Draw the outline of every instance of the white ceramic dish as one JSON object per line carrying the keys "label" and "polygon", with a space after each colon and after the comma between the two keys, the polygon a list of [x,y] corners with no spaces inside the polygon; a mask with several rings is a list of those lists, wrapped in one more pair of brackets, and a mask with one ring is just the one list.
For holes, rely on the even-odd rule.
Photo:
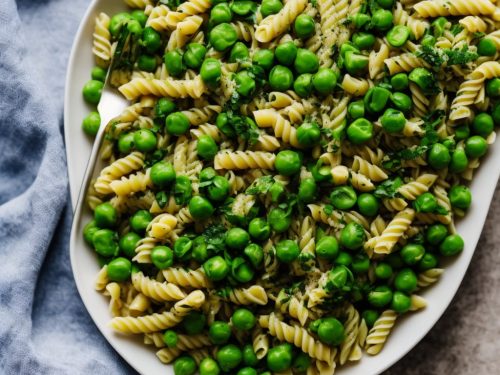
{"label": "white ceramic dish", "polygon": [[[434,325],[441,316],[453,298],[464,276],[481,233],[500,173],[500,142],[497,142],[490,150],[475,177],[472,186],[474,202],[465,220],[458,223],[457,228],[464,239],[466,245],[463,253],[446,266],[446,271],[438,283],[422,294],[428,301],[428,307],[422,311],[408,316],[398,322],[382,352],[373,358],[365,354],[361,361],[351,366],[340,369],[337,374],[346,375],[367,375],[380,373],[398,361],[418,343]],[[94,0],[83,19],[74,42],[68,68],[65,98],[65,134],[72,203],[75,206],[92,145],[91,140],[85,136],[80,127],[82,119],[92,109],[82,100],[81,91],[84,84],[89,78],[94,62],[91,50],[94,17],[101,11],[111,14],[126,7],[118,0]],[[141,339],[114,333],[107,325],[110,318],[107,299],[94,290],[94,280],[99,269],[96,257],[84,242],[82,235],[83,226],[91,217],[90,211],[86,209],[81,212],[81,218],[76,214],[70,245],[72,267],[78,290],[87,309],[98,327],[109,342],[126,361],[140,373],[150,375],[173,374],[171,367],[165,366],[155,357],[153,349],[141,343]]]}

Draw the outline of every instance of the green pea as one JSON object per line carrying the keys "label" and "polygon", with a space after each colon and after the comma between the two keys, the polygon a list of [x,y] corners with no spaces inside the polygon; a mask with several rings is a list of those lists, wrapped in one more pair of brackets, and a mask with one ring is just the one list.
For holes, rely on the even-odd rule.
{"label": "green pea", "polygon": [[185,331],[190,335],[195,335],[201,333],[204,329],[206,321],[205,315],[201,312],[196,311],[192,311],[183,318],[182,325]]}
{"label": "green pea", "polygon": [[285,345],[280,345],[273,348],[269,349],[267,356],[267,368],[273,372],[281,372],[286,370],[290,368],[292,364],[292,353]]}
{"label": "green pea", "polygon": [[377,279],[386,280],[392,277],[393,271],[391,266],[387,263],[385,263],[381,262],[380,264],[379,262],[375,268],[374,272]]}
{"label": "green pea", "polygon": [[305,373],[307,370],[311,365],[311,358],[306,353],[300,352],[302,353],[297,354],[294,360],[293,361],[292,368],[294,372],[301,373]]}
{"label": "green pea", "polygon": [[207,193],[209,199],[216,202],[220,202],[225,200],[229,196],[230,190],[230,183],[225,177],[221,176],[217,176],[213,178],[212,183],[208,186]]}
{"label": "green pea", "polygon": [[153,72],[156,70],[157,64],[156,58],[155,56],[143,54],[144,55],[140,55],[137,61],[138,68],[143,71],[149,72]]}
{"label": "green pea", "polygon": [[253,269],[246,263],[245,259],[241,257],[236,257],[231,263],[231,273],[235,280],[241,283],[246,283],[252,280],[255,274]]}
{"label": "green pea", "polygon": [[376,29],[382,31],[388,30],[393,24],[393,16],[392,12],[387,10],[381,9],[379,9],[372,14],[371,25]]}
{"label": "green pea", "polygon": [[209,279],[215,281],[219,281],[225,278],[229,272],[229,267],[224,259],[220,256],[214,256],[206,261],[203,265],[204,270],[206,274]]}
{"label": "green pea", "polygon": [[272,89],[278,91],[286,91],[292,86],[293,82],[293,74],[290,69],[284,66],[280,65],[275,65],[272,69],[269,74],[269,83]]}
{"label": "green pea", "polygon": [[332,236],[323,236],[316,244],[316,253],[318,257],[332,261],[337,257],[339,250],[339,246],[338,242],[336,238]]}
{"label": "green pea", "polygon": [[405,268],[398,272],[394,280],[394,285],[396,289],[402,292],[408,293],[412,293],[417,287],[417,278],[414,272],[410,268]]}
{"label": "green pea", "polygon": [[455,150],[452,154],[450,163],[449,168],[450,172],[455,173],[460,173],[464,172],[467,168],[469,161],[467,157],[466,153],[464,149],[460,147]]}
{"label": "green pea", "polygon": [[440,143],[437,143],[433,145],[428,154],[428,161],[431,166],[436,169],[441,169],[446,168],[449,164],[451,160],[451,156],[449,151],[447,147]]}
{"label": "green pea", "polygon": [[174,77],[178,77],[183,74],[186,68],[183,62],[183,56],[181,52],[177,50],[167,52],[164,56],[164,60],[165,66],[169,74]]}
{"label": "green pea", "polygon": [[203,44],[197,43],[191,43],[187,45],[186,51],[183,56],[183,61],[185,65],[189,68],[194,69],[199,69],[203,63],[207,50],[207,49]]}
{"label": "green pea", "polygon": [[260,10],[261,13],[264,18],[269,16],[270,15],[278,13],[283,7],[282,1],[278,0],[263,0],[261,5]]}
{"label": "green pea", "polygon": [[298,50],[297,46],[291,41],[289,41],[278,45],[275,50],[275,56],[278,62],[283,65],[288,65],[288,66],[293,64],[297,56]]}
{"label": "green pea", "polygon": [[347,136],[350,141],[354,144],[361,144],[366,142],[373,137],[373,124],[368,120],[364,118],[358,118],[348,126],[347,131]]}
{"label": "green pea", "polygon": [[374,45],[376,40],[374,35],[370,33],[362,32],[358,32],[354,34],[353,34],[352,38],[353,44],[361,50],[371,49]]}
{"label": "green pea", "polygon": [[394,292],[391,304],[391,309],[400,314],[407,312],[410,308],[411,306],[411,298],[405,294],[399,291],[395,291],[397,292]]}
{"label": "green pea", "polygon": [[199,220],[203,220],[207,219],[212,216],[215,210],[211,203],[207,199],[200,196],[194,196],[189,203],[189,210],[194,219]]}
{"label": "green pea", "polygon": [[255,51],[253,55],[253,59],[252,60],[253,64],[261,67],[266,70],[267,70],[271,69],[274,63],[274,54],[272,50],[266,49],[260,49],[256,51]]}
{"label": "green pea", "polygon": [[178,340],[178,336],[176,332],[172,330],[166,330],[163,335],[162,337],[164,344],[170,348],[172,348],[176,347]]}
{"label": "green pea", "polygon": [[262,247],[256,244],[250,244],[246,246],[244,250],[244,254],[250,262],[254,268],[258,269],[258,268],[262,262],[264,257],[264,255]]}
{"label": "green pea", "polygon": [[145,50],[149,53],[153,53],[157,51],[160,47],[161,45],[161,39],[160,35],[157,31],[150,27],[145,27],[142,33],[142,45],[147,49]]}
{"label": "green pea", "polygon": [[111,281],[120,282],[124,281],[130,278],[131,272],[131,268],[132,264],[127,258],[119,257],[114,259],[108,264],[107,271],[108,277]]}
{"label": "green pea", "polygon": [[136,36],[142,35],[143,29],[140,23],[136,20],[129,20],[126,25],[127,25],[127,30],[132,34]]}
{"label": "green pea", "polygon": [[451,188],[449,192],[449,196],[450,202],[452,206],[463,210],[467,210],[471,206],[472,196],[470,189],[463,185],[456,185]]}
{"label": "green pea", "polygon": [[406,119],[403,113],[395,109],[389,108],[385,112],[380,121],[381,121],[382,127],[389,133],[396,133],[401,132],[404,128],[406,123]]}
{"label": "green pea", "polygon": [[118,243],[118,237],[117,233],[109,229],[98,229],[92,237],[92,243],[97,254],[101,255],[104,257],[112,257],[117,255],[119,250]]}
{"label": "green pea", "polygon": [[315,200],[316,196],[318,190],[316,182],[313,177],[308,177],[301,181],[298,192],[298,197],[300,201],[307,204],[307,203],[311,203]]}
{"label": "green pea", "polygon": [[468,138],[465,143],[465,151],[468,157],[473,158],[479,158],[485,155],[487,151],[488,147],[488,145],[486,141],[483,137],[479,136],[473,136],[469,138]]}
{"label": "green pea", "polygon": [[277,233],[282,233],[286,231],[290,227],[292,219],[291,219],[290,215],[286,213],[283,209],[279,208],[274,208],[269,211],[268,217],[268,221],[272,229]]}
{"label": "green pea", "polygon": [[300,48],[297,52],[297,56],[295,60],[294,67],[297,73],[301,74],[310,73],[314,73],[318,71],[319,67],[319,58],[311,51],[307,49]]}
{"label": "green pea", "polygon": [[425,249],[422,245],[409,243],[411,244],[409,244],[405,245],[401,250],[401,256],[406,265],[414,265],[418,263],[423,257],[425,253]]}
{"label": "green pea", "polygon": [[299,38],[304,39],[311,37],[315,32],[315,24],[314,19],[310,15],[304,14],[300,14],[295,20],[294,25],[295,33]]}
{"label": "green pea", "polygon": [[362,100],[357,100],[359,101],[352,102],[349,104],[348,109],[348,113],[350,117],[354,120],[362,117],[365,115],[365,111],[364,104]]}
{"label": "green pea", "polygon": [[494,128],[494,122],[492,116],[486,113],[481,113],[475,117],[472,127],[475,133],[485,138],[487,137],[493,132]]}
{"label": "green pea", "polygon": [[442,224],[434,224],[427,229],[425,239],[426,237],[427,242],[432,245],[438,245],[445,239],[448,234],[448,229]]}
{"label": "green pea", "polygon": [[126,21],[130,20],[132,17],[129,13],[123,12],[114,15],[111,19],[109,25],[109,30],[112,36],[116,38],[118,35],[121,29],[122,25],[126,23]]}
{"label": "green pea", "polygon": [[420,261],[418,266],[420,270],[424,271],[437,267],[438,263],[438,260],[436,256],[430,253],[426,253]]}
{"label": "green pea", "polygon": [[163,118],[175,111],[176,107],[175,103],[170,100],[166,98],[160,98],[157,102],[154,108],[155,116],[161,118]]}
{"label": "green pea", "polygon": [[321,132],[319,126],[315,123],[303,123],[297,130],[297,137],[298,141],[302,146],[307,147],[312,147],[318,144],[320,140],[321,136]]}
{"label": "green pea", "polygon": [[233,47],[230,54],[229,61],[233,63],[248,59],[249,57],[249,51],[245,44],[241,42],[237,42]]}
{"label": "green pea", "polygon": [[103,228],[114,228],[117,223],[118,214],[116,209],[108,201],[97,206],[94,211],[94,219],[98,227]]}
{"label": "green pea", "polygon": [[379,200],[373,195],[368,193],[362,193],[357,199],[357,203],[359,212],[365,216],[374,216],[378,213],[380,206]]}
{"label": "green pea", "polygon": [[193,246],[191,239],[185,236],[179,238],[175,241],[174,246],[173,252],[176,258],[182,259],[186,259],[190,257],[190,252]]}
{"label": "green pea", "polygon": [[248,230],[250,235],[255,239],[261,241],[265,240],[269,238],[271,229],[268,223],[265,219],[261,218],[255,218],[250,221]]}
{"label": "green pea", "polygon": [[453,234],[455,235],[451,235],[447,236],[441,244],[439,248],[441,255],[448,256],[452,256],[456,255],[462,251],[464,247],[464,242],[462,238],[462,237],[457,234]]}
{"label": "green pea", "polygon": [[300,156],[297,152],[289,150],[285,150],[279,152],[276,157],[275,162],[275,167],[279,174],[286,176],[291,176],[299,172],[302,164],[302,161]]}
{"label": "green pea", "polygon": [[148,152],[153,151],[156,147],[157,139],[155,133],[148,129],[141,129],[134,132],[134,142],[135,146],[139,151],[144,152]]}
{"label": "green pea", "polygon": [[345,335],[344,331],[344,327],[341,322],[334,318],[330,318],[323,319],[323,320],[319,326],[318,331],[318,336],[320,340],[328,345],[335,346],[339,345],[343,342]]}
{"label": "green pea", "polygon": [[211,325],[209,329],[209,336],[212,342],[217,345],[221,345],[226,343],[230,339],[231,335],[231,328],[228,323],[221,321],[214,321]]}
{"label": "green pea", "polygon": [[363,227],[357,223],[351,222],[342,229],[340,237],[340,241],[341,245],[351,250],[357,249],[361,247],[365,241],[365,235]]}
{"label": "green pea", "polygon": [[[236,91],[243,96],[249,96],[255,91],[256,85],[255,80],[251,77],[254,77],[246,70],[238,72],[235,76]],[[293,79],[293,77],[290,81],[290,86]]]}
{"label": "green pea", "polygon": [[242,250],[248,245],[250,241],[250,237],[248,233],[244,229],[240,228],[231,228],[226,234],[225,241],[226,245],[233,249],[238,250]]}
{"label": "green pea", "polygon": [[271,201],[274,203],[277,203],[283,200],[284,197],[286,192],[284,186],[279,182],[274,182],[269,189],[268,193],[271,197]]}
{"label": "green pea", "polygon": [[368,293],[368,302],[373,306],[377,308],[381,308],[387,305],[391,302],[393,294],[391,290],[388,286],[382,285],[383,286],[378,286]]}
{"label": "green pea", "polygon": [[92,240],[95,233],[100,229],[97,225],[96,220],[92,220],[86,224],[83,231],[83,235],[85,240],[88,244],[92,245]]}
{"label": "green pea", "polygon": [[227,113],[223,112],[219,113],[216,119],[216,125],[219,130],[226,136],[231,138],[235,136],[236,135],[234,129],[229,121],[229,117],[228,117]]}
{"label": "green pea", "polygon": [[432,89],[435,81],[434,75],[430,71],[425,68],[418,67],[414,69],[409,75],[409,80],[414,83],[425,92],[426,92]]}
{"label": "green pea", "polygon": [[219,366],[215,360],[209,357],[205,357],[201,362],[199,368],[200,375],[219,375],[221,370]]}
{"label": "green pea", "polygon": [[231,10],[236,14],[240,16],[247,16],[255,12],[257,8],[257,4],[252,1],[242,0],[237,0],[239,1],[234,1],[231,5]]}
{"label": "green pea", "polygon": [[368,65],[368,57],[357,53],[352,51],[348,51],[345,55],[345,67],[348,72],[353,75],[358,75],[363,73],[367,69]]}
{"label": "green pea", "polygon": [[402,91],[408,88],[409,84],[408,75],[405,73],[399,73],[391,77],[391,85],[393,89],[398,91]]}
{"label": "green pea", "polygon": [[141,27],[144,27],[147,21],[148,16],[146,16],[143,10],[140,10],[138,9],[131,12],[132,19],[133,18],[140,23]]}
{"label": "green pea", "polygon": [[201,263],[205,262],[208,258],[209,254],[208,253],[208,247],[203,236],[199,236],[194,239],[192,243],[193,243],[193,247],[191,253],[191,258],[196,261],[196,262]]}
{"label": "green pea", "polygon": [[90,112],[87,117],[84,118],[82,124],[82,128],[85,133],[86,134],[92,137],[96,136],[100,126],[101,126],[101,117],[98,112]]}
{"label": "green pea", "polygon": [[495,56],[495,55],[497,51],[496,44],[494,40],[486,37],[487,38],[482,38],[479,42],[477,47],[477,51],[480,56]]}
{"label": "green pea", "polygon": [[173,265],[174,253],[169,247],[165,246],[157,246],[152,249],[151,254],[151,260],[155,267],[161,270],[169,268]]}
{"label": "green pea", "polygon": [[176,375],[192,375],[196,373],[197,366],[195,361],[191,356],[187,355],[184,355],[176,359],[173,365],[174,373]]}
{"label": "green pea", "polygon": [[131,227],[134,232],[141,234],[143,234],[148,226],[152,219],[152,216],[149,211],[145,210],[139,210],[133,215],[131,217],[129,221]]}
{"label": "green pea", "polygon": [[219,60],[212,58],[206,58],[203,63],[200,70],[200,75],[203,81],[208,84],[213,85],[217,84],[220,79],[222,72],[221,64]]}
{"label": "green pea", "polygon": [[351,266],[353,271],[358,274],[365,273],[367,273],[370,267],[370,260],[366,255],[358,254],[353,259],[352,265]]}
{"label": "green pea", "polygon": [[241,369],[240,369],[236,375],[258,375],[257,370],[254,369],[250,367],[246,367]]}
{"label": "green pea", "polygon": [[249,310],[245,308],[239,308],[234,311],[231,320],[235,328],[244,331],[248,331],[252,329],[255,325],[257,320],[254,314]]}
{"label": "green pea", "polygon": [[492,115],[494,122],[494,123],[496,126],[500,125],[500,104],[495,104],[493,108]]}
{"label": "green pea", "polygon": [[169,185],[175,181],[176,177],[175,171],[173,165],[170,163],[165,161],[161,161],[154,164],[151,168],[150,178],[154,185],[158,187],[163,188]]}
{"label": "green pea", "polygon": [[86,101],[91,104],[98,104],[100,100],[104,83],[100,81],[96,80],[90,80],[84,85],[83,90],[83,96]]}
{"label": "green pea", "polygon": [[432,26],[434,35],[436,38],[443,36],[446,25],[450,23],[449,22],[445,17],[440,17],[438,18],[432,22]]}
{"label": "green pea", "polygon": [[136,255],[135,252],[135,247],[136,249],[138,243],[141,239],[141,237],[137,234],[133,232],[129,232],[121,237],[119,241],[119,247],[123,254],[128,258],[132,258]]}
{"label": "green pea", "polygon": [[470,135],[470,129],[467,125],[463,125],[455,128],[455,140],[460,141],[458,140],[463,140],[467,139]]}
{"label": "green pea", "polygon": [[309,324],[309,330],[314,333],[318,333],[317,332],[322,321],[322,319],[318,319],[313,321]]}
{"label": "green pea", "polygon": [[223,2],[216,5],[211,9],[210,16],[210,23],[214,25],[217,25],[223,23],[227,23],[231,22],[232,18],[232,12],[230,7],[228,3]]}
{"label": "green pea", "polygon": [[348,252],[341,251],[335,260],[335,264],[346,266],[349,266],[352,262],[352,258],[351,254],[347,253]]}
{"label": "green pea", "polygon": [[305,98],[310,96],[312,92],[313,88],[312,79],[312,74],[309,74],[305,73],[307,74],[302,74],[297,77],[294,83],[293,88],[296,93],[301,97]]}
{"label": "green pea", "polygon": [[343,58],[345,58],[346,53],[351,51],[359,54],[361,52],[360,49],[350,42],[345,42],[347,43],[343,43],[340,48],[340,56]]}
{"label": "green pea", "polygon": [[401,111],[406,112],[410,111],[412,107],[412,102],[411,98],[407,95],[406,94],[397,92],[398,93],[392,93],[390,97],[391,101],[396,108],[397,109]]}
{"label": "green pea", "polygon": [[240,349],[236,346],[232,344],[228,344],[220,348],[216,355],[219,365],[223,371],[228,372],[231,370],[236,368],[241,363],[242,359],[242,353]]}
{"label": "green pea", "polygon": [[189,119],[184,113],[180,112],[173,112],[166,117],[165,124],[165,128],[167,132],[173,135],[179,136],[185,134],[188,130],[190,126]]}
{"label": "green pea", "polygon": [[333,206],[338,209],[343,210],[348,210],[352,208],[356,203],[357,199],[357,195],[355,191],[352,187],[348,186],[343,186],[341,187],[337,187],[333,189],[330,196],[330,200]]}
{"label": "green pea", "polygon": [[337,83],[338,78],[335,72],[331,69],[322,67],[318,71],[318,72],[313,75],[312,82],[314,88],[319,94],[326,95],[331,94],[334,90]]}
{"label": "green pea", "polygon": [[395,25],[387,34],[387,40],[391,46],[396,47],[398,48],[403,46],[408,40],[410,36],[411,31],[410,31],[409,27],[408,27],[404,25]]}
{"label": "green pea", "polygon": [[105,82],[106,76],[108,71],[102,68],[97,66],[93,68],[91,72],[91,76],[92,80],[96,80],[98,81]]}
{"label": "green pea", "polygon": [[[193,190],[191,182],[189,177],[181,175],[182,176],[177,176],[173,191],[174,197],[176,204],[182,205],[187,203],[191,199]],[[196,209],[199,205],[194,208]]]}
{"label": "green pea", "polygon": [[242,352],[243,356],[243,363],[248,366],[257,366],[257,365],[259,361],[255,353],[251,344],[246,344],[243,348]]}
{"label": "green pea", "polygon": [[276,246],[276,255],[279,260],[284,263],[290,263],[297,259],[300,253],[300,249],[296,242],[289,240],[284,240],[279,242]]}
{"label": "green pea", "polygon": [[328,279],[326,285],[326,289],[330,291],[334,289],[342,289],[346,286],[347,281],[353,277],[351,271],[347,267],[342,265],[338,265],[329,272],[328,273]]}
{"label": "green pea", "polygon": [[231,24],[225,23],[221,23],[212,29],[209,34],[209,41],[210,43],[216,51],[224,51],[228,49],[233,46],[236,42],[238,38],[237,32]]}
{"label": "green pea", "polygon": [[320,164],[316,164],[311,170],[312,175],[316,182],[331,182],[332,178],[331,167],[327,166],[321,166]]}
{"label": "green pea", "polygon": [[427,192],[421,195],[414,201],[413,206],[417,212],[429,213],[433,212],[438,208],[438,204],[437,199],[432,193]]}
{"label": "green pea", "polygon": [[127,154],[130,153],[134,146],[134,142],[133,137],[134,139],[134,133],[125,133],[120,136],[118,140],[118,148],[119,152],[123,154]]}
{"label": "green pea", "polygon": [[216,143],[210,135],[202,135],[198,138],[197,147],[197,153],[202,159],[207,160],[213,160],[218,151],[218,147]]}
{"label": "green pea", "polygon": [[370,112],[374,113],[378,113],[383,111],[387,104],[389,99],[391,96],[391,92],[387,89],[383,87],[377,86],[368,90],[368,91],[365,95],[364,100],[365,108],[367,108]]}
{"label": "green pea", "polygon": [[351,17],[351,20],[356,29],[361,29],[371,21],[371,17],[367,14],[361,13],[357,13]]}
{"label": "green pea", "polygon": [[379,317],[379,313],[377,311],[373,310],[365,310],[364,312],[363,310],[362,316],[366,323],[369,328],[373,327],[373,326]]}
{"label": "green pea", "polygon": [[486,92],[489,97],[498,98],[500,97],[500,78],[495,78],[488,81],[487,80],[486,88]]}

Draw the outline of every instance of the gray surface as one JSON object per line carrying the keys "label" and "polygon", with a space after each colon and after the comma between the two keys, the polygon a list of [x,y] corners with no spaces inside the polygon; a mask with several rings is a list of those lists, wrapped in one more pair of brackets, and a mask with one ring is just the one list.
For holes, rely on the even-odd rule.
{"label": "gray surface", "polygon": [[399,362],[386,372],[385,375],[442,374],[466,374],[487,375],[500,374],[500,293],[500,185],[498,185],[488,217],[480,240],[466,275],[452,303],[439,321],[424,339],[407,355]]}

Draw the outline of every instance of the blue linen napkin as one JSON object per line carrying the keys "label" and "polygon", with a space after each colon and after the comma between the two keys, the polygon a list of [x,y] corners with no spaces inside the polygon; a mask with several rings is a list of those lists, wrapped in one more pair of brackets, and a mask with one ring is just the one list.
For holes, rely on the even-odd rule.
{"label": "blue linen napkin", "polygon": [[69,199],[65,155],[62,132],[62,115],[65,74],[70,48],[79,23],[90,0],[19,0],[0,0],[0,273],[0,374],[125,374],[133,372],[107,343],[91,320],[78,295],[70,268],[68,244],[72,215]]}

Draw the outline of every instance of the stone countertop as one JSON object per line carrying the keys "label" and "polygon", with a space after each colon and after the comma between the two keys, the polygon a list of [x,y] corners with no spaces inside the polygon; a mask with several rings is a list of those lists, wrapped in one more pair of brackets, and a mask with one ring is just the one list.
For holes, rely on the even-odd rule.
{"label": "stone countertop", "polygon": [[383,375],[409,375],[460,374],[489,375],[500,374],[500,220],[500,183],[496,189],[495,195],[477,248],[465,277],[453,301],[436,325],[418,345],[400,361],[387,371]]}

